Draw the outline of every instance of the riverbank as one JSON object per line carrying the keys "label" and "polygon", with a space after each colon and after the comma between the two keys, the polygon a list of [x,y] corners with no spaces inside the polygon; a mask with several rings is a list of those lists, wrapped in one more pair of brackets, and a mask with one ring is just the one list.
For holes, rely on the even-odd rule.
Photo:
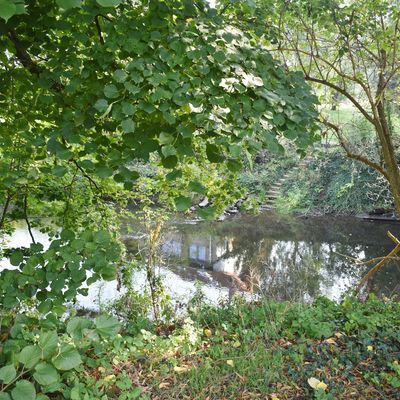
{"label": "riverbank", "polygon": [[239,184],[244,187],[262,204],[266,205],[280,213],[314,216],[319,215],[350,215],[367,214],[371,212],[390,212],[393,208],[392,196],[385,180],[375,171],[361,163],[347,158],[338,146],[329,148],[315,149],[304,160],[296,159],[296,155],[289,151],[285,154],[279,156],[267,153],[263,159],[251,169],[241,172],[239,179]]}
{"label": "riverbank", "polygon": [[[109,315],[98,316],[95,320],[75,316],[64,322],[54,317],[42,319],[33,313],[18,317],[1,336],[3,351],[0,355],[3,365],[10,352],[15,353],[13,364],[0,369],[0,378],[3,382],[0,391],[0,399],[10,399],[8,393],[17,387],[22,396],[12,399],[116,399],[120,400],[219,399],[245,400],[252,399],[282,400],[287,399],[397,399],[400,386],[400,304],[390,300],[382,301],[372,295],[364,304],[350,299],[338,304],[321,297],[310,305],[265,300],[250,304],[237,298],[232,303],[213,307],[193,299],[187,318],[166,323],[157,323],[144,317],[119,321]],[[44,350],[36,354],[36,347]],[[45,325],[47,333],[41,332]]]}

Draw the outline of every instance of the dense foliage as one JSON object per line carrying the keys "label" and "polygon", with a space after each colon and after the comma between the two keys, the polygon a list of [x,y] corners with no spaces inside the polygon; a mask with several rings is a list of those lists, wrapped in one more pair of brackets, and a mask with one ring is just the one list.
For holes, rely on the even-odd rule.
{"label": "dense foliage", "polygon": [[[68,290],[75,291],[88,277],[86,270],[95,267],[95,274],[91,279],[114,276],[107,265],[114,264],[119,256],[91,243],[101,243],[111,247],[118,223],[109,224],[114,208],[109,204],[110,197],[124,207],[128,198],[148,194],[139,179],[140,172],[134,164],[138,159],[159,164],[164,178],[153,184],[172,196],[179,211],[190,207],[192,191],[207,195],[206,184],[190,179],[194,174],[180,181],[181,194],[172,189],[190,165],[212,171],[212,164],[222,164],[221,171],[234,173],[240,169],[242,157],[266,146],[275,151],[282,150],[277,138],[281,135],[294,139],[300,151],[316,138],[313,125],[315,99],[299,74],[286,72],[263,47],[253,41],[251,35],[234,28],[205,4],[181,1],[120,2],[94,1],[80,2],[63,1],[29,2],[22,8],[22,2],[3,1],[0,8],[2,41],[0,76],[1,86],[0,101],[2,105],[1,168],[0,192],[3,204],[2,229],[10,219],[24,218],[30,228],[30,216],[48,216],[56,228],[68,229],[45,254],[34,242],[28,262],[19,252],[12,256],[12,262],[23,274],[16,293],[4,279],[4,290],[13,300],[2,305],[14,306],[24,298],[35,296],[40,287],[39,301],[45,301],[48,282],[51,292]],[[65,241],[73,241],[77,255],[64,254]],[[5,3],[15,3],[17,14],[11,17],[5,14]],[[204,216],[213,215],[213,209],[202,211]],[[74,283],[70,286],[70,271],[74,273]]]}
{"label": "dense foliage", "polygon": [[73,315],[64,323],[52,318],[42,319],[35,313],[19,316],[13,323],[9,340],[0,356],[2,360],[15,360],[0,369],[2,388],[0,398],[18,400],[51,399],[175,399],[179,398],[276,399],[310,398],[323,399],[373,398],[395,399],[400,386],[399,351],[399,303],[384,302],[372,297],[364,304],[348,299],[339,305],[320,297],[313,305],[298,305],[266,301],[250,304],[237,299],[236,303],[215,308],[193,300],[190,316],[173,324],[157,324],[148,320],[138,323],[126,318],[122,325],[112,317],[98,316],[94,321]]}

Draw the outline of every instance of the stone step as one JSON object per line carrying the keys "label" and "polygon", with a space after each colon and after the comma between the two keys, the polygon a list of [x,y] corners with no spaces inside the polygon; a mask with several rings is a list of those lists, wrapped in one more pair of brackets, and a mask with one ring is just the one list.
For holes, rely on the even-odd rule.
{"label": "stone step", "polygon": [[260,205],[260,210],[263,211],[273,210],[273,207],[271,205],[267,205],[265,204],[261,206]]}

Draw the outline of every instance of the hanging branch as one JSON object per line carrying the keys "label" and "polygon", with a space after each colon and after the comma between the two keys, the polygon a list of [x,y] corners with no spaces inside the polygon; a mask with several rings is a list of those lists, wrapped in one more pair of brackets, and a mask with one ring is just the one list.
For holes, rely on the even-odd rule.
{"label": "hanging branch", "polygon": [[386,256],[380,261],[378,262],[376,266],[371,269],[362,279],[355,290],[355,294],[357,295],[371,277],[380,270],[383,266],[400,252],[400,240],[395,237],[389,230],[387,234],[396,244],[395,248]]}
{"label": "hanging branch", "polygon": [[[38,76],[47,70],[38,65],[32,58],[21,42],[16,33],[14,29],[10,29],[7,33],[8,38],[12,43],[15,49],[16,57],[23,66],[27,69],[33,74]],[[53,80],[52,89],[57,92],[61,92],[65,87],[59,82]]]}
{"label": "hanging branch", "polygon": [[96,15],[95,18],[95,22],[97,30],[99,40],[102,45],[106,44],[105,43],[102,32],[99,20],[99,15]]}
{"label": "hanging branch", "polygon": [[4,224],[6,215],[12,198],[12,196],[8,190],[7,196],[2,213],[0,221],[0,229],[2,229]]}
{"label": "hanging branch", "polygon": [[381,174],[389,181],[389,176],[385,169],[378,164],[372,161],[366,157],[362,155],[358,154],[352,152],[349,147],[347,142],[343,136],[339,127],[336,125],[323,118],[322,123],[334,131],[338,139],[341,146],[344,150],[349,158],[357,160],[362,162],[372,168],[376,170]]}
{"label": "hanging branch", "polygon": [[35,238],[34,238],[31,227],[27,212],[27,199],[28,195],[26,194],[25,193],[24,200],[24,204],[23,208],[24,214],[24,218],[26,222],[29,234],[30,234],[31,239],[34,244],[36,244]]}

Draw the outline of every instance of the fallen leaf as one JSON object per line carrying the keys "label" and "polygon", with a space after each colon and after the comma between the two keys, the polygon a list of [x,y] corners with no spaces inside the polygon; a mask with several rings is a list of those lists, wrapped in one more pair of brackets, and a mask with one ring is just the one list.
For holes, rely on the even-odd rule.
{"label": "fallen leaf", "polygon": [[321,381],[322,382],[319,382],[317,386],[317,390],[320,389],[324,390],[325,391],[327,389],[328,385]]}
{"label": "fallen leaf", "polygon": [[231,360],[227,360],[226,362],[229,366],[234,367],[234,361],[230,359]]}
{"label": "fallen leaf", "polygon": [[307,381],[310,386],[311,387],[316,390],[323,389],[321,390],[326,390],[328,385],[316,378],[312,377],[307,380]]}
{"label": "fallen leaf", "polygon": [[160,388],[158,389],[168,388],[166,387],[170,386],[170,382],[161,382],[158,387]]}
{"label": "fallen leaf", "polygon": [[371,352],[373,351],[373,346],[369,345],[368,347],[367,345],[367,350]]}
{"label": "fallen leaf", "polygon": [[235,341],[232,345],[233,347],[237,348],[241,346],[241,343],[239,341]]}
{"label": "fallen leaf", "polygon": [[181,366],[175,366],[174,369],[175,372],[179,373],[183,373],[188,371],[189,369],[189,368],[185,366],[179,367]]}
{"label": "fallen leaf", "polygon": [[324,341],[329,344],[335,345],[337,344],[335,340],[336,339],[330,338],[329,338]]}
{"label": "fallen leaf", "polygon": [[210,329],[206,328],[205,327],[204,332],[205,336],[209,338],[210,337],[212,336],[212,331]]}

